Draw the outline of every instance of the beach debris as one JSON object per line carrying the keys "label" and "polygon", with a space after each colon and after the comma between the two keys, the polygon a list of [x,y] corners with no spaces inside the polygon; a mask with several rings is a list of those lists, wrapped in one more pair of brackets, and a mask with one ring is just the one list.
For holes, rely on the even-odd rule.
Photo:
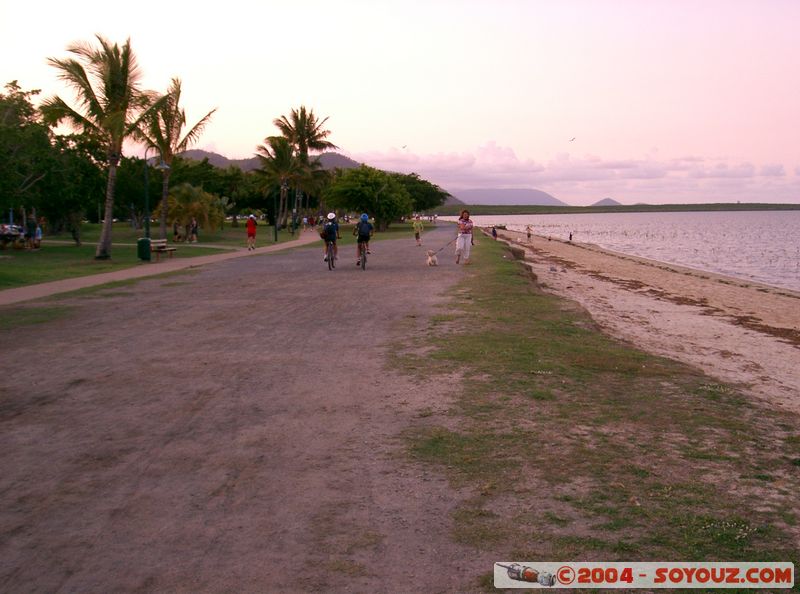
{"label": "beach debris", "polygon": [[552,272],[556,272],[558,271],[556,267],[554,266],[550,266],[549,270]]}

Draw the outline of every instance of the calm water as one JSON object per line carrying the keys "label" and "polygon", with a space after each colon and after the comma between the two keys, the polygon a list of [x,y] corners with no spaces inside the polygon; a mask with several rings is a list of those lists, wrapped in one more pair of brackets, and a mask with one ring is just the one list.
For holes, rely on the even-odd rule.
{"label": "calm water", "polygon": [[[571,231],[575,242],[596,244],[601,247],[624,253],[800,291],[800,211],[752,211],[748,212],[693,212],[548,215],[474,216],[473,221],[478,225],[506,224],[509,229],[521,231],[530,223],[534,234],[567,240]],[[457,217],[441,217],[452,221]]]}

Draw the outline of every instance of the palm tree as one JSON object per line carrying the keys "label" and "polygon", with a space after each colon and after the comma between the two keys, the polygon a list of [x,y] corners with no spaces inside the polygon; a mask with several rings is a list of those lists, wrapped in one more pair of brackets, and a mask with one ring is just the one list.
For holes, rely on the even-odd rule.
{"label": "palm tree", "polygon": [[257,146],[257,156],[261,162],[261,168],[256,170],[260,174],[264,175],[269,183],[278,185],[281,189],[280,198],[280,205],[276,214],[276,225],[283,225],[288,214],[287,201],[287,192],[289,184],[293,184],[305,175],[306,169],[303,163],[295,153],[287,138],[279,136],[270,136],[265,139],[266,144]]}
{"label": "palm tree", "polygon": [[105,151],[108,164],[108,177],[105,202],[105,217],[95,256],[96,259],[110,259],[111,239],[117,167],[121,159],[124,140],[135,135],[143,117],[163,101],[152,92],[143,91],[138,87],[141,76],[129,39],[121,48],[98,35],[99,49],[80,41],[70,46],[66,50],[78,57],[63,59],[49,58],[48,63],[60,71],[58,76],[75,90],[79,105],[77,109],[69,106],[62,98],[55,96],[44,101],[40,108],[47,123],[53,125],[65,120],[75,128],[101,143]]}
{"label": "palm tree", "polygon": [[307,111],[305,106],[301,106],[298,110],[292,109],[290,117],[282,116],[273,121],[283,136],[288,139],[291,144],[296,150],[302,162],[308,162],[309,151],[322,151],[326,149],[334,149],[339,147],[326,140],[331,132],[322,128],[328,118],[318,121],[313,110]]}
{"label": "palm tree", "polygon": [[[311,108],[308,112],[304,105],[298,109],[292,109],[289,118],[282,116],[274,120],[274,124],[295,149],[300,159],[305,165],[309,165],[309,151],[320,151],[339,148],[326,139],[331,132],[322,128],[328,119],[327,117],[319,121]],[[296,197],[296,204],[301,201],[302,191],[298,186]]]}
{"label": "palm tree", "polygon": [[161,154],[162,166],[162,210],[160,220],[160,238],[164,240],[167,236],[168,197],[169,193],[169,182],[172,164],[175,156],[187,150],[189,146],[198,140],[200,135],[216,109],[213,109],[200,119],[185,135],[181,136],[186,120],[185,110],[180,106],[181,90],[181,80],[173,77],[163,103],[160,108],[151,112],[142,131],[142,138],[148,145],[158,149]]}
{"label": "palm tree", "polygon": [[[296,185],[305,195],[309,201],[312,196],[321,197],[325,188],[329,185],[331,176],[329,171],[324,169],[319,159],[315,158],[309,161],[304,167],[303,175],[297,181]],[[309,205],[307,201],[306,207]]]}
{"label": "palm tree", "polygon": [[[181,226],[185,226],[193,217],[197,219],[202,228],[213,232],[224,222],[224,212],[216,196],[188,183],[178,185],[167,198],[167,209],[170,220],[177,221]],[[163,209],[164,205],[159,205]]]}

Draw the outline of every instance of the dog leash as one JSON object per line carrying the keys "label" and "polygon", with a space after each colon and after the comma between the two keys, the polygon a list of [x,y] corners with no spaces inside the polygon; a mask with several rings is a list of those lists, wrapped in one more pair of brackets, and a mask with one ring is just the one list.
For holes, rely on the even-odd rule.
{"label": "dog leash", "polygon": [[449,242],[443,246],[438,250],[432,253],[435,255],[442,251],[443,250],[449,245],[455,241],[457,240],[458,236],[457,236],[454,238]]}

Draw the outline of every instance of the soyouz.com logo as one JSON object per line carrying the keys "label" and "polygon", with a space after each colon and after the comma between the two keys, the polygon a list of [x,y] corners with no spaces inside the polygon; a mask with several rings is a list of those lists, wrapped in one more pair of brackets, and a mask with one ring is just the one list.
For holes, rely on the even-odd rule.
{"label": "soyouz.com logo", "polygon": [[791,589],[794,584],[794,564],[789,562],[557,562],[496,562],[494,566],[494,587],[499,588],[632,588],[782,588]]}

